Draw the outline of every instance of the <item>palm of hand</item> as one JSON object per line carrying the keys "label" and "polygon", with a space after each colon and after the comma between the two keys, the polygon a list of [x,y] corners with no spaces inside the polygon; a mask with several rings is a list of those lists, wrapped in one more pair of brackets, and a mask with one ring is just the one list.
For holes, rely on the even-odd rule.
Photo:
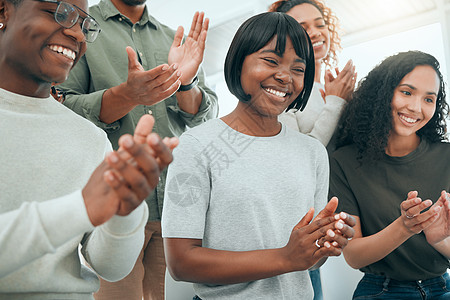
{"label": "palm of hand", "polygon": [[198,42],[194,39],[190,37],[187,37],[184,43],[180,47],[172,46],[169,52],[168,58],[168,62],[170,65],[175,63],[178,64],[178,69],[181,73],[181,83],[185,85],[190,84],[196,75],[200,65],[203,59],[203,51]]}
{"label": "palm of hand", "polygon": [[440,210],[438,219],[423,231],[429,244],[433,244],[437,243],[448,237],[450,234],[450,211],[442,207],[441,212]]}

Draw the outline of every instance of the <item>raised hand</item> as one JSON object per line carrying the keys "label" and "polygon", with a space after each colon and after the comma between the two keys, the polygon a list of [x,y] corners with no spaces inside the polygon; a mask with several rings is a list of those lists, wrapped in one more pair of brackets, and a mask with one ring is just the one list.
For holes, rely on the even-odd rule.
{"label": "raised hand", "polygon": [[154,122],[153,116],[146,115],[141,118],[136,127],[135,136],[125,135],[119,139],[119,152],[112,152],[107,155],[104,162],[95,170],[82,192],[88,215],[92,224],[97,226],[107,221],[114,215],[127,215],[142,203],[142,202],[158,184],[160,172],[172,161],[172,150],[178,143],[178,139],[174,138],[162,140],[157,134],[151,133]]}
{"label": "raised hand", "polygon": [[194,15],[190,30],[183,44],[182,42],[184,29],[180,26],[177,30],[175,35],[174,40],[169,52],[168,59],[169,64],[176,64],[181,74],[181,85],[187,85],[191,83],[197,74],[199,67],[203,60],[207,32],[209,25],[209,18],[204,19],[204,12],[196,12]]}
{"label": "raised hand", "polygon": [[429,244],[433,245],[445,239],[450,236],[450,194],[445,191],[442,191],[440,197],[436,203],[432,206],[430,210],[436,210],[437,218],[431,225],[424,229],[424,233],[426,237]]}
{"label": "raised hand", "polygon": [[165,64],[160,65],[150,70],[145,71],[139,62],[136,52],[131,47],[127,47],[126,49],[128,56],[128,77],[126,82],[121,84],[123,88],[122,93],[125,98],[132,103],[146,105],[152,105],[161,101],[169,97],[177,91],[181,83],[180,81],[181,73],[176,64],[169,65]]}
{"label": "raised hand", "polygon": [[353,64],[352,60],[349,60],[342,71],[335,67],[336,78],[329,69],[325,73],[325,89],[324,93],[321,92],[323,97],[327,95],[334,95],[342,98],[347,101],[350,101],[355,87],[356,80],[357,74],[355,71],[355,67]]}
{"label": "raised hand", "polygon": [[432,205],[432,201],[428,200],[422,201],[422,199],[418,197],[418,191],[410,191],[408,194],[407,199],[401,203],[401,217],[402,223],[406,230],[412,234],[417,234],[421,232],[431,225],[438,217],[439,210],[441,209],[439,205],[434,206],[427,211],[421,212]]}

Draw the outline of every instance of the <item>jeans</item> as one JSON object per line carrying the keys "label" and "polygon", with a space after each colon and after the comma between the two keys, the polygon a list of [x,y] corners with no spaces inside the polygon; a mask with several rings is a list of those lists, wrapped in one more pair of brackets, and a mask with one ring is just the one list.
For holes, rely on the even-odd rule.
{"label": "jeans", "polygon": [[370,274],[365,274],[359,283],[353,295],[353,299],[369,299],[416,300],[450,300],[450,277],[446,272],[444,275],[426,280],[410,281],[399,281],[378,275]]}
{"label": "jeans", "polygon": [[316,269],[316,270],[309,271],[309,274],[313,288],[314,292],[314,296],[313,300],[323,300],[323,295],[321,281],[320,273],[320,269]]}

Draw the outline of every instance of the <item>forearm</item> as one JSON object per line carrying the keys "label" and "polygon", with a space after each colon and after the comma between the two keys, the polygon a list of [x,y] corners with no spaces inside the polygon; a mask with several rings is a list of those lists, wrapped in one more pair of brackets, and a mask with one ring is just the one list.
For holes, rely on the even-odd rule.
{"label": "forearm", "polygon": [[124,88],[124,83],[106,90],[104,94],[103,94],[99,118],[103,122],[109,124],[114,122],[122,118],[138,105],[138,104],[133,101],[133,99],[129,99],[128,94],[125,87]]}
{"label": "forearm", "polygon": [[176,96],[180,109],[184,111],[193,115],[197,114],[199,110],[202,100],[203,96],[201,91],[198,86],[197,86],[187,91],[180,91],[176,93]]}
{"label": "forearm", "polygon": [[86,260],[93,269],[103,278],[109,281],[116,281],[121,279],[127,275],[132,269],[138,256],[141,251],[144,240],[144,228],[148,218],[148,208],[145,202],[144,202],[127,216],[115,216],[105,223],[94,230],[83,244],[82,252]]}
{"label": "forearm", "polygon": [[246,282],[272,277],[289,272],[294,270],[289,269],[288,264],[283,260],[281,255],[282,249],[271,249],[240,252],[217,250],[197,246],[192,248],[180,258],[173,260],[168,258],[167,263],[170,272],[174,279],[191,282],[214,284],[230,284]]}
{"label": "forearm", "polygon": [[450,259],[450,237],[447,237],[447,238],[433,245],[432,246],[439,252],[448,259]]}
{"label": "forearm", "polygon": [[25,202],[19,209],[5,213],[0,216],[0,278],[49,253],[53,253],[61,246],[77,236],[81,236],[84,232],[94,229],[86,213],[81,192],[78,191],[71,194],[52,200],[41,202]]}
{"label": "forearm", "polygon": [[356,270],[376,262],[384,258],[413,235],[413,233],[407,232],[401,224],[401,219],[398,218],[384,229],[373,235],[365,237],[353,238],[344,249],[344,256],[348,264]]}

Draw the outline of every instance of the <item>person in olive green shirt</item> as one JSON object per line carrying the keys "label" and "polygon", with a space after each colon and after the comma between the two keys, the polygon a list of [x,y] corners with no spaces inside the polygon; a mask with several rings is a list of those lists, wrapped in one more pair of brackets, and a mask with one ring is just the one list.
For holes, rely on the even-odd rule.
{"label": "person in olive green shirt", "polygon": [[[190,31],[183,42],[183,28],[179,27],[176,32],[158,21],[150,15],[144,0],[104,0],[90,8],[89,12],[100,24],[102,33],[71,72],[67,81],[58,87],[65,93],[64,104],[105,130],[114,148],[118,147],[118,138],[125,133],[133,133],[137,122],[143,114],[152,114],[155,118],[154,131],[162,137],[180,136],[188,127],[194,127],[209,119],[217,117],[218,110],[217,97],[213,91],[206,86],[204,73],[200,66],[202,61],[209,22],[202,13],[195,13]],[[165,267],[160,221],[162,208],[166,173],[164,172],[156,189],[146,200],[149,207],[149,221],[146,228],[146,239],[143,250],[132,273],[122,281],[113,284],[103,281],[95,299],[143,299],[163,299]]]}

